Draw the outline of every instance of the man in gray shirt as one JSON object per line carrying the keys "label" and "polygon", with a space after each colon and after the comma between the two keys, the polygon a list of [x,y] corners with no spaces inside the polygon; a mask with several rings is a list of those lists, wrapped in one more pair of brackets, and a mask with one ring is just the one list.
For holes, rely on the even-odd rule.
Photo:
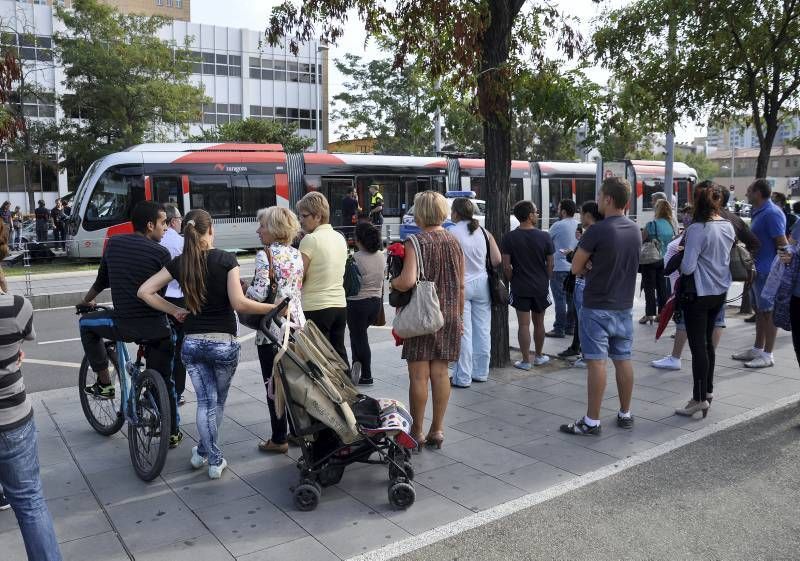
{"label": "man in gray shirt", "polygon": [[588,387],[589,401],[586,415],[573,423],[562,425],[560,430],[569,434],[582,435],[600,435],[600,410],[606,383],[606,359],[611,358],[615,367],[620,406],[617,416],[617,425],[627,430],[634,426],[630,408],[633,385],[633,370],[631,362],[633,335],[632,310],[641,245],[641,236],[638,226],[624,214],[631,195],[631,186],[624,178],[612,177],[604,180],[599,195],[599,210],[606,218],[588,228],[582,237],[572,261],[572,273],[585,275],[584,305],[580,314],[579,323],[581,346],[588,369]]}

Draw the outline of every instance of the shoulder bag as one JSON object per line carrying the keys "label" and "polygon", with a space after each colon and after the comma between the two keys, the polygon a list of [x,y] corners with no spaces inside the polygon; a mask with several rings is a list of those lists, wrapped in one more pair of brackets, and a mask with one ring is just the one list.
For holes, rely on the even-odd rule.
{"label": "shoulder bag", "polygon": [[372,325],[378,327],[385,326],[386,322],[384,302],[385,288],[385,278],[381,278],[381,288],[380,307],[377,315],[375,320],[373,321]]}
{"label": "shoulder bag", "polygon": [[417,280],[408,304],[398,310],[393,321],[393,329],[398,336],[405,339],[432,334],[440,330],[444,325],[444,319],[441,311],[436,287],[434,282],[426,280],[420,246],[416,236],[411,235],[409,238],[414,248],[417,261]]}
{"label": "shoulder bag", "polygon": [[486,260],[485,265],[488,278],[489,287],[490,291],[491,303],[493,307],[506,306],[509,304],[509,291],[498,270],[492,265],[491,260],[490,244],[488,236],[484,228],[480,227],[486,243]]}
{"label": "shoulder bag", "polygon": [[[663,260],[661,252],[661,242],[658,238],[658,234],[657,221],[655,220],[646,225],[646,230],[649,238],[641,245],[639,264],[642,265],[649,265],[657,263]],[[650,232],[647,228],[651,223],[654,224],[655,234],[654,236],[650,236]]]}
{"label": "shoulder bag", "polygon": [[730,271],[733,282],[752,282],[754,271],[754,261],[752,256],[743,243],[735,241],[731,249],[730,256]]}
{"label": "shoulder bag", "polygon": [[345,270],[343,278],[343,285],[346,297],[356,296],[360,292],[361,286],[361,273],[355,261],[353,253],[350,253],[347,258],[345,266]]}
{"label": "shoulder bag", "polygon": [[[269,284],[266,297],[262,303],[274,304],[277,291],[277,283],[274,275],[272,253],[271,248],[267,247],[265,251],[268,262],[268,268]],[[251,329],[257,330],[260,328],[260,324],[263,314],[255,314],[244,312],[237,312],[239,323]]]}

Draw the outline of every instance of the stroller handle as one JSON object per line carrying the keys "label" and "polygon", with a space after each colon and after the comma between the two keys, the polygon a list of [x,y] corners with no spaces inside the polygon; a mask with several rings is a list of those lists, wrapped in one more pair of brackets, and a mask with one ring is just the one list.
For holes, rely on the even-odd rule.
{"label": "stroller handle", "polygon": [[[271,311],[263,316],[260,322],[259,326],[260,332],[270,335],[269,326],[287,307],[290,300],[285,298]],[[272,340],[274,337],[270,337]]]}

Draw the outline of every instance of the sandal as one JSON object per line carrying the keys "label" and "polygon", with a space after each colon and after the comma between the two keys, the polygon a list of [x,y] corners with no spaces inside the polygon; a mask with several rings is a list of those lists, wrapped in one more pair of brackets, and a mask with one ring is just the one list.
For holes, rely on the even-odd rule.
{"label": "sandal", "polygon": [[266,441],[260,441],[258,445],[259,451],[267,453],[276,453],[287,454],[289,446],[288,443],[277,444],[269,440]]}

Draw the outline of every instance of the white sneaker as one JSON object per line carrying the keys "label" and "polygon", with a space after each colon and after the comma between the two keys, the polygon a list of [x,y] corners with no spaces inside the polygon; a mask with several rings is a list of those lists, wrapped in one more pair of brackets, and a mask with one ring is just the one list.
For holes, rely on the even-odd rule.
{"label": "white sneaker", "polygon": [[774,360],[767,355],[762,353],[761,355],[749,361],[744,363],[744,367],[749,368],[763,368],[770,367],[774,366]]}
{"label": "white sneaker", "polygon": [[536,355],[534,358],[533,362],[534,366],[540,366],[546,364],[550,361],[550,357],[547,355]]}
{"label": "white sneaker", "polygon": [[735,360],[748,362],[746,361],[752,361],[757,358],[758,358],[760,353],[754,349],[751,348],[732,355],[731,358]]}
{"label": "white sneaker", "polygon": [[582,357],[580,357],[573,363],[573,367],[580,368],[587,368],[587,364],[586,363]]}
{"label": "white sneaker", "polygon": [[658,360],[651,361],[650,365],[655,368],[659,369],[670,370],[681,370],[681,359],[674,357],[670,355]]}
{"label": "white sneaker", "polygon": [[199,447],[195,446],[192,449],[192,455],[190,460],[191,466],[195,469],[199,469],[203,467],[207,462],[207,458],[199,455],[197,451]]}
{"label": "white sneaker", "polygon": [[227,466],[227,462],[223,457],[221,465],[215,466],[209,466],[208,471],[208,475],[210,479],[218,479],[221,477],[222,473]]}
{"label": "white sneaker", "polygon": [[514,362],[513,366],[518,369],[529,371],[531,368],[531,363],[520,360]]}

